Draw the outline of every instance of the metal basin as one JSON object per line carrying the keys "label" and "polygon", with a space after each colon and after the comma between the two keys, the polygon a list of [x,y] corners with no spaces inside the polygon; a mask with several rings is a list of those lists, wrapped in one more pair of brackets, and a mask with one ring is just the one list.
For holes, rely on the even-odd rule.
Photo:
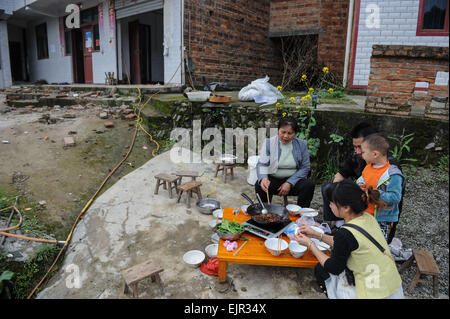
{"label": "metal basin", "polygon": [[212,198],[205,198],[198,201],[197,200],[196,206],[199,212],[203,214],[211,215],[213,212],[215,210],[220,208],[220,202]]}

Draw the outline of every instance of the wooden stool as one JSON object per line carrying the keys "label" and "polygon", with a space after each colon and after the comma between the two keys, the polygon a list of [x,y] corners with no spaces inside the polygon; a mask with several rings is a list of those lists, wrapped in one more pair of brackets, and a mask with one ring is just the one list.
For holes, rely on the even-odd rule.
{"label": "wooden stool", "polygon": [[232,181],[234,178],[234,168],[235,164],[226,164],[216,163],[216,168],[215,177],[217,177],[219,171],[222,171],[223,173],[224,181],[226,184],[227,176],[230,176]]}
{"label": "wooden stool", "polygon": [[198,197],[198,199],[202,199],[201,190],[200,192],[200,187],[202,183],[195,181],[190,181],[178,186],[178,198],[177,203],[179,203],[183,192],[186,192],[187,202],[187,207],[190,208],[190,199],[192,196],[192,192],[196,193]]}
{"label": "wooden stool", "polygon": [[152,282],[156,281],[159,285],[162,293],[164,293],[164,287],[159,274],[161,272],[164,270],[156,261],[151,260],[147,260],[146,262],[136,265],[126,270],[122,271],[122,276],[124,280],[124,292],[126,295],[131,287],[133,297],[138,298],[137,290],[137,286],[139,281],[148,277],[151,276]]}
{"label": "wooden stool", "polygon": [[180,171],[173,174],[176,175],[178,177],[177,184],[180,185],[181,185],[182,179],[184,177],[191,177],[191,180],[194,181],[197,179],[195,178],[199,176],[198,172],[192,171]]}
{"label": "wooden stool", "polygon": [[399,272],[403,271],[413,265],[415,260],[417,266],[417,270],[412,282],[408,290],[410,292],[413,290],[418,282],[427,283],[427,280],[421,280],[420,277],[422,275],[429,275],[433,276],[433,280],[434,296],[437,297],[438,295],[438,288],[439,278],[440,272],[432,254],[430,252],[422,250],[413,250],[413,255],[400,267]]}
{"label": "wooden stool", "polygon": [[178,177],[176,176],[171,175],[167,174],[159,174],[155,176],[156,181],[156,185],[154,194],[158,194],[158,192],[159,188],[162,184],[164,189],[168,189],[169,193],[169,197],[172,198],[172,189],[175,189],[176,193],[178,184],[177,186]]}

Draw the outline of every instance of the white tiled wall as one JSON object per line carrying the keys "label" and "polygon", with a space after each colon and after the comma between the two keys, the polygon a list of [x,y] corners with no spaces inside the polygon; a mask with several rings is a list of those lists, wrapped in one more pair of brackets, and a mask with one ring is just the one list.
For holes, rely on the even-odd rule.
{"label": "white tiled wall", "polygon": [[[361,0],[355,61],[352,85],[359,86],[367,86],[368,84],[370,69],[370,59],[372,51],[372,45],[376,44],[389,45],[413,45],[436,46],[449,46],[449,36],[416,36],[419,6],[420,0],[387,1],[383,0]],[[374,15],[369,11],[365,11],[372,6],[378,8],[379,16],[379,28],[370,18]],[[370,28],[372,22],[374,27]]]}

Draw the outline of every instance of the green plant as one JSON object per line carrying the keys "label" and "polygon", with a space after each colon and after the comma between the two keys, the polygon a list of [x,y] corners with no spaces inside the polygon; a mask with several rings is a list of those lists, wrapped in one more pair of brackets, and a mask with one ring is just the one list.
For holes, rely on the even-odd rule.
{"label": "green plant", "polygon": [[25,262],[20,272],[18,270],[16,273],[15,288],[15,294],[18,299],[25,299],[29,294],[34,285],[36,285],[39,280],[51,264],[56,257],[59,251],[58,247],[54,245],[45,245],[32,257]]}
{"label": "green plant", "polygon": [[311,137],[310,135],[312,127],[316,126],[316,121],[314,117],[314,110],[312,107],[309,112],[305,111],[299,113],[299,125],[300,129],[296,136],[298,138],[307,141],[308,149],[309,152],[312,157],[316,156],[320,145],[320,138]]}
{"label": "green plant", "polygon": [[339,169],[339,163],[337,159],[333,157],[329,157],[324,161],[326,162],[321,163],[319,168],[316,174],[316,179],[320,181],[332,181]]}
{"label": "green plant", "polygon": [[438,167],[441,172],[444,173],[448,174],[449,172],[449,156],[448,154],[446,155],[441,156],[438,162]]}
{"label": "green plant", "polygon": [[412,133],[405,135],[405,129],[403,129],[402,134],[400,137],[393,136],[389,136],[389,138],[395,141],[396,143],[392,152],[392,156],[400,163],[400,165],[404,164],[408,162],[417,162],[417,159],[411,158],[405,158],[403,157],[404,153],[404,151],[410,152],[410,146],[408,145],[414,138],[414,133]]}
{"label": "green plant", "polygon": [[2,294],[4,288],[3,286],[3,282],[6,281],[11,280],[13,278],[14,274],[12,271],[6,270],[5,272],[4,270],[0,276],[0,294]]}

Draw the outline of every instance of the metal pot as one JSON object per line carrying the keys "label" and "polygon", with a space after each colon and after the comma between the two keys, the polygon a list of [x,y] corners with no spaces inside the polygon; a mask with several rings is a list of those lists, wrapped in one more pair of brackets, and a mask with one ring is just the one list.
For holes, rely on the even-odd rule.
{"label": "metal pot", "polygon": [[199,212],[203,214],[210,215],[214,212],[213,211],[219,208],[220,208],[220,202],[212,198],[204,198],[197,201],[196,206]]}
{"label": "metal pot", "polygon": [[256,216],[262,215],[262,209],[263,209],[262,205],[258,203],[254,203],[246,194],[242,193],[241,196],[248,200],[251,205],[247,208],[247,212],[255,222],[262,225],[277,224],[285,221],[289,219],[289,212],[284,206],[277,204],[273,204],[263,203],[268,212],[274,214],[281,216],[280,220],[275,222],[267,221],[262,221],[257,218],[253,218]]}

